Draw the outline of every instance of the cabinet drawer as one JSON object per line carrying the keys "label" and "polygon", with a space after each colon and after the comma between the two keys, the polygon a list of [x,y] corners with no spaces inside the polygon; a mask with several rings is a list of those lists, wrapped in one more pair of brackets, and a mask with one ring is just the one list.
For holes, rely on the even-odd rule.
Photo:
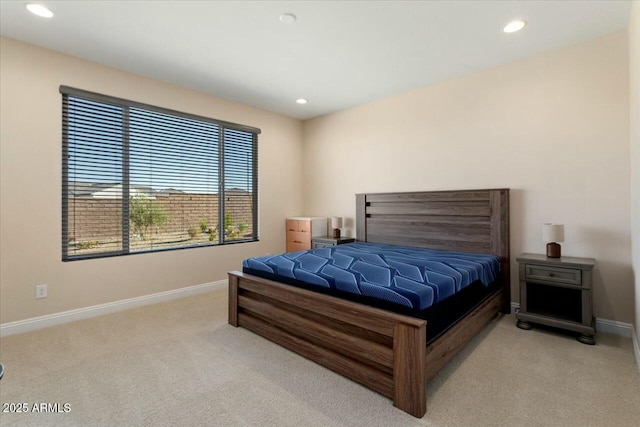
{"label": "cabinet drawer", "polygon": [[287,233],[290,232],[295,232],[299,231],[299,221],[297,220],[288,220],[290,219],[286,220],[286,229]]}
{"label": "cabinet drawer", "polygon": [[297,231],[311,234],[311,221],[307,220],[298,220],[298,229]]}
{"label": "cabinet drawer", "polygon": [[562,268],[558,268],[546,266],[527,264],[525,268],[525,273],[526,279],[537,280],[548,282],[570,284],[579,286],[582,284],[581,275],[581,270],[577,269]]}
{"label": "cabinet drawer", "polygon": [[310,245],[310,241],[309,243],[302,243],[291,241],[287,241],[286,246],[286,250],[287,252],[291,252],[302,251],[311,249]]}
{"label": "cabinet drawer", "polygon": [[290,242],[304,244],[308,245],[310,249],[311,240],[311,236],[309,232],[305,232],[297,231],[298,232],[291,231],[287,231],[287,242]]}

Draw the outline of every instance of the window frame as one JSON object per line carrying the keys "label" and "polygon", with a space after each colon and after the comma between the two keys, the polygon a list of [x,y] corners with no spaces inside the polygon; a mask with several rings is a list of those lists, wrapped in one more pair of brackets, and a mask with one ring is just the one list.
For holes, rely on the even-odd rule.
{"label": "window frame", "polygon": [[[261,129],[257,128],[147,104],[61,85],[58,89],[62,95],[62,228],[62,262],[160,252],[255,242],[259,241],[258,206],[259,195],[258,186],[258,139]],[[130,108],[134,108],[196,121],[211,123],[219,126],[217,146],[218,152],[218,223],[223,224],[225,212],[225,183],[224,136],[227,129],[250,133],[252,137],[252,161],[251,165],[252,177],[252,237],[244,239],[225,240],[224,232],[218,232],[218,241],[214,243],[131,251],[129,239],[130,232],[129,221],[129,199],[130,181],[128,114]],[[122,215],[121,219],[122,233],[122,250],[98,253],[75,255],[70,255],[68,251],[69,220],[69,146],[68,123],[68,96],[96,102],[123,107],[123,140],[122,147],[123,159],[122,182]]]}

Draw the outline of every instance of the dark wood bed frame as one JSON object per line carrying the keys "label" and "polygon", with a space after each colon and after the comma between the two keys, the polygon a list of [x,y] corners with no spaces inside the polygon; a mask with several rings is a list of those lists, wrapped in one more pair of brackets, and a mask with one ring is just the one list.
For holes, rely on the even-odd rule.
{"label": "dark wood bed frame", "polygon": [[501,258],[502,287],[428,346],[426,344],[427,322],[422,320],[299,288],[239,272],[229,272],[229,323],[234,326],[241,326],[392,399],[395,406],[416,417],[422,417],[426,411],[426,382],[501,310],[508,310],[510,300],[509,245],[509,190],[505,189],[369,194],[357,194],[356,227],[358,241],[407,245],[457,251],[491,253]]}

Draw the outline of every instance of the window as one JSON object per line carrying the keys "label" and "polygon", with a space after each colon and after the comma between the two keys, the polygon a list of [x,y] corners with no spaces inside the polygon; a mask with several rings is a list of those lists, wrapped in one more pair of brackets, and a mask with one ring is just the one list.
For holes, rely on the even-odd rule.
{"label": "window", "polygon": [[63,261],[171,249],[198,247],[258,240],[257,219],[257,141],[258,129],[178,112],[61,86],[63,106],[62,206],[62,245]]}

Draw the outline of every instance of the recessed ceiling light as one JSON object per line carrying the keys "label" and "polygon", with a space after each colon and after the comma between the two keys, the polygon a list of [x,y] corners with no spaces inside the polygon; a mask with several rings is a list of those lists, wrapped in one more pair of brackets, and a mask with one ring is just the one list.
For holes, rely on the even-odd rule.
{"label": "recessed ceiling light", "polygon": [[502,29],[506,33],[511,33],[519,31],[525,27],[526,26],[526,22],[522,20],[515,20],[510,22]]}
{"label": "recessed ceiling light", "polygon": [[300,98],[296,100],[296,103],[300,104],[304,104],[308,103],[308,100],[303,98]]}
{"label": "recessed ceiling light", "polygon": [[41,17],[48,18],[50,18],[54,16],[53,12],[46,7],[40,4],[30,3],[26,5],[27,10],[28,10],[32,13]]}
{"label": "recessed ceiling light", "polygon": [[280,15],[280,17],[279,18],[282,23],[289,24],[296,22],[297,18],[295,14],[291,13],[287,13]]}

